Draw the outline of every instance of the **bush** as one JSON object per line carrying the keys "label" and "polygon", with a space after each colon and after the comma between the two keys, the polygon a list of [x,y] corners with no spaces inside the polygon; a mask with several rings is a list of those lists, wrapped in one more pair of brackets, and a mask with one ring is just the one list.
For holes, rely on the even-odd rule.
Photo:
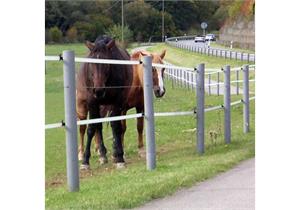
{"label": "bush", "polygon": [[51,41],[58,43],[62,41],[62,37],[63,37],[61,30],[56,26],[51,28],[50,27],[49,34],[50,32],[50,37]]}
{"label": "bush", "polygon": [[120,44],[123,48],[127,48],[128,44],[132,41],[133,33],[129,28],[128,26],[124,26],[123,30],[123,34],[124,42],[122,42],[122,26],[120,25],[114,25],[108,29],[106,33],[112,37],[120,43]]}
{"label": "bush", "polygon": [[95,26],[87,22],[79,21],[77,21],[74,25],[77,29],[77,31],[78,35],[77,35],[79,40],[77,41],[86,41],[84,40],[94,41],[97,36],[96,32],[95,31]]}
{"label": "bush", "polygon": [[69,28],[67,32],[66,31],[66,35],[68,42],[77,42],[77,30],[75,26],[74,26],[70,28]]}

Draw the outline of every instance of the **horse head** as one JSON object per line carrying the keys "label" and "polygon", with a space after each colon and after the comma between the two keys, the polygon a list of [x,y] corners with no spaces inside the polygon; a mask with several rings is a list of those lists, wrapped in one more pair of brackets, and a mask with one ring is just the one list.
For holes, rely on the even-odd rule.
{"label": "horse head", "polygon": [[[93,63],[89,63],[89,69],[91,76],[92,83],[93,85],[92,90],[95,97],[100,99],[105,97],[106,91],[106,83],[111,73],[111,67],[113,65],[107,64]],[[115,41],[109,37],[103,36],[104,37],[97,38],[95,42],[93,43],[89,41],[85,43],[87,47],[89,50],[88,58],[103,59],[112,59],[112,54],[111,50],[115,45]]]}
{"label": "horse head", "polygon": [[[163,77],[164,79],[164,74],[165,68],[153,67],[153,89],[154,93],[157,98],[163,97],[164,93],[165,95],[166,90],[164,86],[164,82]],[[146,51],[141,51],[141,53],[143,56],[147,55],[152,57],[152,63],[164,64],[163,61],[164,56],[165,58],[166,50],[162,50],[164,51],[160,54],[154,53],[150,53]]]}

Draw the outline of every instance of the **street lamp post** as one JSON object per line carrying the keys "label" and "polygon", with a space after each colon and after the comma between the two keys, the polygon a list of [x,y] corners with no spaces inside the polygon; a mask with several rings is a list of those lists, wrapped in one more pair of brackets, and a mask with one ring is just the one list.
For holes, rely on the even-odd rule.
{"label": "street lamp post", "polygon": [[123,32],[124,22],[124,6],[123,8],[124,4],[123,6],[123,0],[122,1],[122,43],[124,43],[124,36]]}
{"label": "street lamp post", "polygon": [[164,0],[162,0],[162,42],[164,42]]}

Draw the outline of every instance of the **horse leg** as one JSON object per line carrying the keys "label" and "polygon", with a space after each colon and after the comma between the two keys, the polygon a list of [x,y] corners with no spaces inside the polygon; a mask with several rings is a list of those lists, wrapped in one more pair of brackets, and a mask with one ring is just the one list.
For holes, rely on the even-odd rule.
{"label": "horse leg", "polygon": [[80,125],[79,129],[80,131],[80,142],[78,150],[78,158],[80,161],[83,160],[84,148],[84,137],[86,129],[87,126],[85,125]]}
{"label": "horse leg", "polygon": [[[122,120],[121,123],[122,127],[122,131],[121,138],[123,149],[124,147],[124,139],[125,133],[127,129],[126,120]],[[123,111],[122,114],[122,115],[126,115],[127,111]]]}
{"label": "horse leg", "polygon": [[[87,102],[84,100],[79,100],[78,98],[77,103],[77,116],[79,120],[83,120],[87,119],[88,110],[87,109]],[[78,159],[81,161],[83,159],[84,147],[84,137],[87,125],[81,125],[79,126],[80,138],[80,142],[78,150]]]}
{"label": "horse leg", "polygon": [[[101,126],[101,136],[99,132],[96,132],[95,143],[95,150],[97,154],[101,156],[105,156],[106,154],[106,153],[105,151],[105,154],[101,154],[101,151],[100,150],[104,151],[104,148],[105,150],[106,151],[106,149],[104,146],[102,131],[102,124]],[[100,117],[105,117],[108,113],[110,109],[109,106],[105,106],[101,105],[99,109],[100,109]],[[103,148],[100,148],[101,147]]]}
{"label": "horse leg", "polygon": [[104,144],[103,133],[102,134],[102,129],[103,127],[101,122],[97,128],[97,135],[96,139],[98,147],[99,155],[100,156],[99,159],[100,165],[106,164],[108,162],[107,155],[106,157],[107,150]]}
{"label": "horse leg", "polygon": [[[144,122],[144,118],[140,117],[142,118],[137,118],[137,123],[138,139],[138,153],[140,157],[144,158],[146,156],[143,142],[143,132]],[[136,108],[137,113],[143,112],[143,109],[141,108]]]}
{"label": "horse leg", "polygon": [[[81,169],[89,169],[89,161],[91,154],[91,153],[90,149],[92,140],[96,132],[97,128],[98,126],[99,128],[99,123],[97,124],[90,124],[88,125],[87,134],[87,141],[86,148],[84,154],[83,163],[82,161]],[[88,110],[90,110],[90,119],[100,118],[99,113],[97,106],[94,107],[92,107]]]}
{"label": "horse leg", "polygon": [[95,138],[94,137],[95,145],[95,153],[96,151],[97,155],[100,155],[99,146],[100,148],[99,142],[103,141],[103,139],[100,139],[100,135],[98,131],[96,131]]}
{"label": "horse leg", "polygon": [[[121,137],[122,133],[122,128],[121,121],[112,121],[111,124],[113,136],[113,162],[117,163],[116,164],[117,169],[120,169],[125,167],[125,163],[123,155],[124,155]],[[112,112],[111,116],[117,116],[121,115],[121,111],[119,107],[114,107]]]}

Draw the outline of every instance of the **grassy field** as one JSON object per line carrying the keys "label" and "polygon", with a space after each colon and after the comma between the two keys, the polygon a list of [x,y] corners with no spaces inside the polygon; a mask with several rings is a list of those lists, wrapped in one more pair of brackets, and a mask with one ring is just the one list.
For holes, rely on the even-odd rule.
{"label": "grassy field", "polygon": [[[108,149],[109,164],[100,167],[97,161],[98,157],[93,153],[91,160],[91,171],[85,172],[80,171],[80,192],[74,193],[68,193],[66,183],[65,137],[64,129],[52,129],[45,132],[45,161],[46,192],[45,203],[46,209],[115,209],[135,207],[153,199],[170,194],[183,187],[188,187],[198,181],[202,181],[232,167],[242,160],[253,157],[255,153],[255,119],[254,115],[255,111],[254,102],[252,100],[250,120],[251,130],[249,134],[243,134],[242,117],[243,110],[241,105],[232,107],[232,142],[229,146],[224,144],[223,131],[223,111],[217,111],[206,113],[205,122],[205,134],[206,138],[205,147],[205,154],[201,156],[196,153],[196,135],[195,131],[196,121],[193,116],[177,117],[161,117],[155,119],[155,129],[157,149],[157,169],[150,172],[146,170],[145,160],[138,157],[137,150],[137,136],[135,124],[135,120],[127,120],[128,127],[125,137],[125,148],[127,168],[120,171],[115,169],[111,162],[110,155],[112,142],[111,138],[104,141]],[[45,86],[46,118],[45,124],[59,122],[64,119],[63,102],[62,62],[46,62]],[[166,81],[167,92],[163,99],[155,99],[155,112],[172,111],[186,111],[193,110],[195,106],[195,92],[180,88],[172,89],[170,81]],[[87,50],[81,43],[72,45],[54,45],[46,46],[46,55],[57,55],[66,49],[74,50],[77,56],[84,56]],[[223,96],[206,96],[205,101],[206,107],[222,104]],[[104,126],[104,138],[111,137],[111,130],[109,126]],[[217,132],[217,138],[212,140],[209,136],[209,132]],[[238,100],[242,96],[232,96],[232,101]],[[167,58],[172,59],[168,50]],[[175,63],[179,65],[186,65],[186,63]]]}
{"label": "grassy field", "polygon": [[231,50],[234,51],[239,52],[249,53],[253,53],[254,55],[255,51],[255,50],[246,49],[238,48],[234,48],[234,47],[231,49],[230,48],[230,46],[225,46],[220,44],[214,43],[216,42],[211,42],[211,45],[210,46],[214,48]]}

